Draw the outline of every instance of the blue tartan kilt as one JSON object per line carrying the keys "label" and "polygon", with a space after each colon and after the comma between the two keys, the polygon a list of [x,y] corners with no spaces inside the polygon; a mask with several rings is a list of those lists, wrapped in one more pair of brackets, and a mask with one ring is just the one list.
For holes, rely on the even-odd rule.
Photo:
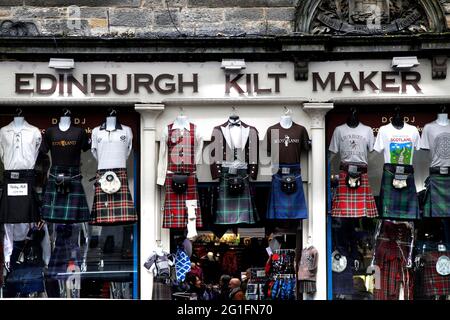
{"label": "blue tartan kilt", "polygon": [[283,192],[281,188],[283,175],[279,172],[272,176],[272,181],[267,214],[267,219],[305,219],[308,217],[308,213],[304,194],[302,178],[299,170],[296,170],[292,173],[295,175],[295,179],[297,186],[296,192],[289,194]]}
{"label": "blue tartan kilt", "polygon": [[[69,167],[53,166],[51,169],[48,181],[43,198],[42,214],[43,220],[54,222],[62,222],[66,223],[73,222],[83,222],[90,221],[90,213],[86,198],[85,192],[81,180],[80,171],[78,167]],[[57,192],[57,186],[55,177],[59,174],[64,174],[73,177],[70,188],[70,193],[62,194]]]}
{"label": "blue tartan kilt", "polygon": [[215,219],[215,224],[254,224],[258,221],[255,218],[256,210],[252,194],[251,195],[249,180],[247,170],[241,169],[237,170],[237,175],[244,177],[245,188],[241,194],[237,195],[231,195],[228,190],[228,184],[227,179],[230,175],[228,173],[228,168],[223,167],[219,185],[219,189],[217,203],[217,207]]}

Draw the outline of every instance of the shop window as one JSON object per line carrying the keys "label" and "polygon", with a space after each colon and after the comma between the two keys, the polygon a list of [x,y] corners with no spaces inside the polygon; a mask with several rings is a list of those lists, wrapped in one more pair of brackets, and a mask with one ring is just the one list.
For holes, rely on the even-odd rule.
{"label": "shop window", "polygon": [[[77,192],[85,191],[81,197],[86,199],[89,217],[80,222],[76,216],[66,220],[53,211],[54,218],[44,219],[45,239],[34,240],[34,232],[31,240],[25,240],[25,234],[21,234],[19,229],[34,229],[35,223],[16,223],[13,234],[13,249],[7,259],[6,240],[2,246],[5,253],[4,259],[10,260],[9,269],[4,268],[4,279],[2,289],[2,297],[22,297],[132,299],[138,299],[137,267],[138,251],[138,231],[137,223],[124,223],[120,221],[114,224],[106,222],[102,225],[91,224],[94,195],[94,184],[98,166],[98,162],[89,149],[81,153],[81,190],[77,185]],[[133,110],[119,109],[117,116],[118,123],[130,127],[133,133],[133,144],[131,153],[126,161],[127,181],[135,210],[139,213],[139,140],[138,129],[139,119]],[[49,182],[54,166],[50,154],[40,152],[35,167],[37,179],[35,187],[39,205],[39,212],[43,214],[43,206],[49,204],[45,194],[49,191]],[[107,108],[98,108],[94,111],[83,108],[71,108],[71,127],[81,127],[90,139],[93,129],[103,123],[107,114]],[[23,109],[23,115],[28,123],[38,128],[43,135],[46,129],[58,124],[62,113],[60,108]],[[15,108],[5,109],[0,119],[1,127],[8,125],[16,114]],[[66,206],[66,217],[70,217],[72,210],[79,212],[79,208],[83,206],[84,200],[77,199]],[[53,143],[68,146],[75,142],[62,139]],[[75,197],[72,182],[69,193]],[[2,166],[1,177],[5,171]],[[120,180],[123,185],[126,180]]]}
{"label": "shop window", "polygon": [[[450,275],[447,271],[450,245],[448,223],[449,208],[444,191],[437,186],[430,187],[430,183],[447,179],[447,158],[445,150],[449,147],[447,138],[449,126],[445,124],[445,111],[439,106],[404,105],[399,108],[395,106],[370,106],[354,108],[339,106],[327,116],[327,142],[330,147],[329,158],[330,196],[332,200],[329,205],[331,246],[328,251],[332,286],[332,298],[348,300],[417,300],[428,299],[447,300],[450,293]],[[370,127],[375,136],[375,145],[381,130],[385,136],[384,144],[389,152],[383,155],[384,149],[380,152],[368,152],[366,173],[366,166],[353,160],[363,159],[366,148],[360,123]],[[411,131],[406,132],[399,127],[389,134],[379,128],[400,120],[406,129],[409,123]],[[432,155],[424,147],[424,126],[433,122],[432,134],[428,138]],[[438,171],[430,173],[431,159],[440,163]],[[339,143],[333,147],[333,134],[338,135]],[[436,124],[437,114],[441,114],[442,125]],[[421,137],[419,141],[415,141],[414,135],[417,130]],[[352,125],[352,115],[356,113],[357,121]],[[342,166],[343,159],[354,161]]]}

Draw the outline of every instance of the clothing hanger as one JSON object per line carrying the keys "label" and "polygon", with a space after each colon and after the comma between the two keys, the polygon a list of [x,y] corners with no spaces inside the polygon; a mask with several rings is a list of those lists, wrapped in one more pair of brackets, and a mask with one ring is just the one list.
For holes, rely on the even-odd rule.
{"label": "clothing hanger", "polygon": [[112,117],[117,117],[117,113],[118,113],[116,109],[112,108],[109,108],[107,111],[107,116]]}
{"label": "clothing hanger", "polygon": [[14,116],[19,117],[23,117],[23,110],[20,108],[16,108],[15,113],[17,114]]}
{"label": "clothing hanger", "polygon": [[63,110],[62,108],[62,116],[69,117],[73,114],[71,112],[68,108],[64,108]]}

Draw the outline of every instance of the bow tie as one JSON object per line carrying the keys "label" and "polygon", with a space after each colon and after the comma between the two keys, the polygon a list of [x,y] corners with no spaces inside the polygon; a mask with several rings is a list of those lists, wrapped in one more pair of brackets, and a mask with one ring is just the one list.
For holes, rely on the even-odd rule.
{"label": "bow tie", "polygon": [[229,122],[230,127],[236,126],[240,126],[242,124],[239,122]]}

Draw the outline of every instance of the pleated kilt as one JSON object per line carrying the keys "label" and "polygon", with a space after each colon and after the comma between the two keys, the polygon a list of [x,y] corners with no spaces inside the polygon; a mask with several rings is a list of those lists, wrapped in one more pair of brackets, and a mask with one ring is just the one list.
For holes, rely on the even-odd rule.
{"label": "pleated kilt", "polygon": [[[401,165],[385,164],[384,167],[380,193],[380,208],[379,212],[381,212],[383,218],[400,219],[415,219],[419,218],[419,206],[414,177],[414,171],[412,165]],[[405,174],[407,174],[407,185],[405,188],[399,189],[394,188],[392,184],[395,176],[395,166],[400,166],[405,167]]]}
{"label": "pleated kilt", "polygon": [[196,217],[196,227],[199,228],[203,226],[197,188],[197,181],[195,172],[190,174],[187,181],[187,189],[184,193],[178,194],[173,191],[172,186],[172,179],[173,173],[169,171],[166,175],[165,187],[164,215],[163,220],[163,228],[187,228],[188,218],[188,210],[186,204],[186,200],[197,200],[197,208],[195,209]]}
{"label": "pleated kilt", "polygon": [[229,194],[227,178],[231,176],[228,172],[228,168],[222,166],[222,172],[219,184],[219,189],[217,203],[217,207],[215,219],[215,224],[255,224],[256,222],[255,217],[256,211],[251,194],[248,174],[246,169],[238,169],[236,174],[244,178],[245,187],[242,193],[238,195]]}
{"label": "pleated kilt", "polygon": [[[426,217],[450,217],[450,175],[446,174],[442,175],[433,171],[433,168],[430,168],[430,176],[426,179],[425,183],[426,189],[425,202],[423,216]],[[436,169],[439,171],[439,168]]]}
{"label": "pleated kilt", "polygon": [[106,193],[100,188],[100,183],[96,182],[95,187],[94,201],[92,208],[92,219],[90,223],[94,225],[129,224],[135,223],[138,219],[137,213],[134,204],[128,185],[128,180],[126,168],[116,168],[114,169],[103,169],[97,171],[97,177],[100,178],[106,171],[113,171],[118,177],[121,183],[121,189],[115,193],[111,194]]}
{"label": "pleated kilt", "polygon": [[[78,167],[69,167],[53,166],[51,169],[47,185],[46,186],[43,198],[42,216],[44,220],[54,222],[64,222],[69,223],[90,221],[90,213],[86,198],[85,192],[81,182],[82,178]],[[70,193],[64,194],[57,192],[56,178],[59,174],[63,174],[67,176],[74,177],[71,182],[70,189]]]}
{"label": "pleated kilt", "polygon": [[[35,190],[35,170],[5,170],[2,188],[0,192],[0,223],[23,223],[38,222],[40,219],[39,205],[39,200]],[[26,186],[27,191],[25,195],[8,195],[8,187],[9,183],[13,187]]]}
{"label": "pleated kilt", "polygon": [[361,185],[357,188],[349,188],[347,185],[346,180],[348,173],[348,164],[342,164],[340,173],[339,174],[339,184],[334,195],[332,205],[332,217],[351,218],[369,217],[371,218],[379,216],[371,188],[369,184],[367,169],[367,165],[363,164],[355,164],[361,172]]}
{"label": "pleated kilt", "polygon": [[[300,167],[299,165],[279,165],[280,170],[272,176],[272,180],[271,189],[267,214],[267,219],[306,219],[308,215],[301,174]],[[283,175],[281,171],[283,167],[290,168],[290,175],[295,175],[295,181],[297,185],[297,189],[296,192],[290,194],[283,192],[281,188]]]}
{"label": "pleated kilt", "polygon": [[450,252],[446,251],[447,252],[433,252],[427,253],[424,257],[425,262],[423,274],[423,292],[425,296],[429,297],[433,297],[437,295],[450,295],[450,275],[441,275],[437,272],[436,267],[437,262],[440,256],[445,256],[450,257]]}

